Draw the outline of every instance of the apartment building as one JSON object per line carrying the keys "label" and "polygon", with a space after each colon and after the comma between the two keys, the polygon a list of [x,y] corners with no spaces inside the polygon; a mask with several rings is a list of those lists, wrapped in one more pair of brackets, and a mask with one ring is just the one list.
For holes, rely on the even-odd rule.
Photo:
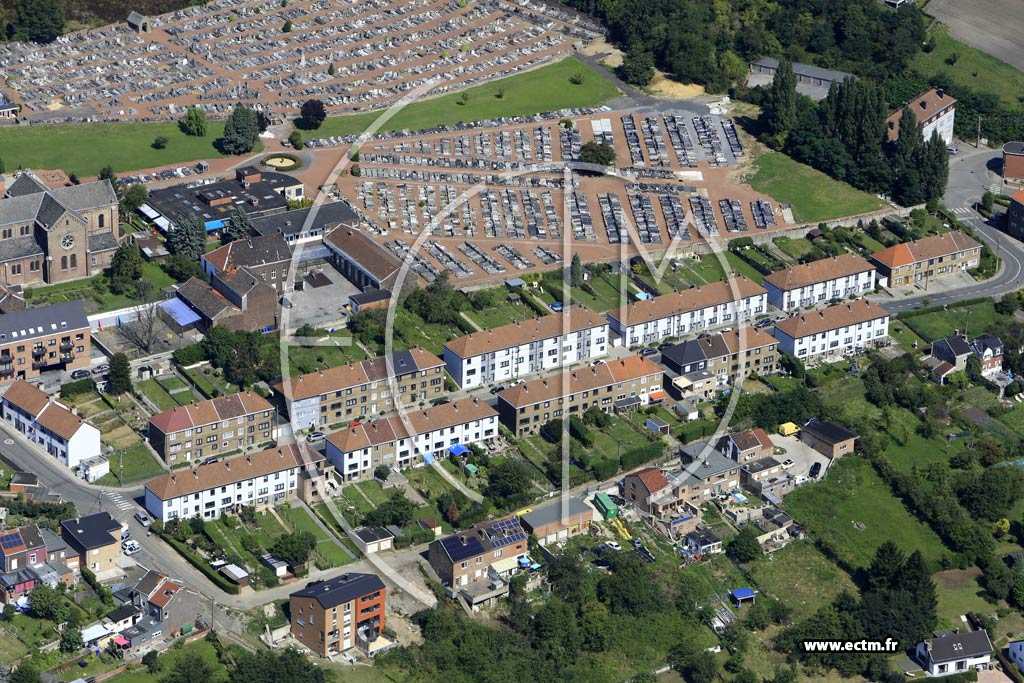
{"label": "apartment building", "polygon": [[779,370],[778,340],[763,331],[750,326],[727,332],[705,335],[673,346],[662,351],[662,364],[671,371],[688,378],[690,384],[702,384],[694,373],[709,373],[715,377],[714,390],[738,383],[752,372],[762,375],[776,374]]}
{"label": "apartment building", "polygon": [[277,439],[277,418],[273,406],[259,394],[247,391],[179,407],[154,415],[149,421],[148,438],[151,447],[169,464],[191,461],[247,448]]}
{"label": "apartment building", "polygon": [[318,655],[325,657],[356,647],[366,652],[370,651],[372,644],[383,632],[385,625],[386,587],[378,575],[350,572],[328,579],[313,582],[289,596],[292,636]]}
{"label": "apartment building", "polygon": [[7,312],[0,316],[0,382],[38,377],[42,372],[55,369],[72,370],[88,366],[90,359],[90,326],[85,314],[81,300]]}
{"label": "apartment building", "polygon": [[398,469],[430,463],[436,457],[441,457],[453,446],[487,442],[498,434],[498,412],[474,397],[461,400],[362,423],[357,423],[327,436],[326,456],[346,481],[372,478],[375,467],[383,465]]}
{"label": "apartment building", "polygon": [[[921,129],[925,141],[930,140],[933,134],[937,134],[946,145],[952,145],[954,137],[954,129],[955,113],[957,101],[942,89],[934,88],[922,93],[910,102],[906,106],[915,118],[918,125]],[[898,139],[900,122],[903,112],[902,107],[889,116],[886,123],[888,141],[893,142]]]}
{"label": "apartment building", "polygon": [[528,557],[528,535],[516,518],[514,516],[480,523],[470,529],[431,542],[428,548],[428,561],[441,580],[442,585],[451,589],[460,588],[481,581],[507,579],[518,568],[520,558]]}
{"label": "apartment building", "polygon": [[[1018,239],[1024,238],[1024,190],[1019,190],[1011,196],[1011,200],[1006,212],[1007,220],[1007,232]],[[1024,150],[1024,143],[1016,143],[1022,145],[1022,150]],[[1024,158],[1024,152],[1022,152],[1022,158]]]}
{"label": "apartment building", "polygon": [[587,308],[574,307],[566,314],[552,314],[535,319],[469,334],[445,343],[444,358],[448,372],[461,387],[467,388],[511,380],[531,373],[542,372],[606,356],[609,348],[608,322],[605,317]]}
{"label": "apartment building", "polygon": [[860,255],[846,253],[833,257],[798,265],[772,273],[764,278],[763,285],[767,292],[768,304],[785,311],[790,311],[803,307],[813,306],[830,300],[845,298],[851,295],[862,295],[875,289],[875,267]]}
{"label": "apartment building", "polygon": [[173,519],[200,517],[207,519],[218,519],[225,511],[232,511],[243,505],[263,508],[281,503],[295,493],[301,473],[305,471],[320,473],[325,457],[318,451],[305,445],[292,444],[287,446],[272,448],[188,469],[176,470],[150,480],[145,485],[145,507],[154,518],[166,522]]}
{"label": "apartment building", "polygon": [[775,335],[779,342],[780,351],[796,357],[805,362],[843,355],[868,348],[888,338],[889,313],[883,308],[864,299],[841,304],[791,317],[778,323],[775,328]]}
{"label": "apartment building", "polygon": [[605,412],[610,412],[630,409],[664,399],[663,372],[659,366],[642,356],[632,356],[623,359],[600,363],[526,382],[499,392],[497,408],[500,421],[518,437],[536,434],[543,424],[566,413],[582,416],[589,408],[596,407]]}
{"label": "apartment building", "polygon": [[928,279],[959,271],[964,271],[979,266],[981,255],[981,244],[967,234],[955,231],[945,233],[893,246],[870,255],[870,260],[876,264],[880,276],[887,279],[890,288],[923,283],[927,284]]}
{"label": "apartment building", "polygon": [[735,325],[764,312],[768,308],[765,288],[742,276],[733,279],[716,282],[631,303],[623,309],[614,309],[608,312],[611,330],[623,338],[625,345],[630,347],[649,344],[731,324]]}
{"label": "apartment building", "polygon": [[302,375],[290,380],[287,392],[283,381],[273,388],[286,408],[292,424],[297,429],[316,428],[331,424],[384,414],[395,410],[395,399],[393,392],[397,391],[402,405],[413,405],[442,396],[444,389],[444,361],[424,349],[417,347],[406,351],[398,352],[389,357],[378,357]]}
{"label": "apartment building", "polygon": [[73,469],[78,468],[82,462],[101,454],[102,448],[100,431],[75,414],[66,406],[28,382],[19,379],[6,390],[1,401],[3,419],[28,439],[42,448],[62,464]]}
{"label": "apartment building", "polygon": [[262,281],[274,287],[278,293],[283,293],[291,287],[287,277],[291,258],[291,249],[281,233],[255,236],[234,241],[202,256],[200,262],[204,272],[211,278],[218,273],[244,268]]}

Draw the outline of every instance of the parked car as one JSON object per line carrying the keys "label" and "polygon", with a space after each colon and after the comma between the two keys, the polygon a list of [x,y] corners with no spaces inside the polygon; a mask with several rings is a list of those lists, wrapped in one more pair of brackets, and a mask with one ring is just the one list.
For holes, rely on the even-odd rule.
{"label": "parked car", "polygon": [[136,521],[144,527],[148,529],[151,525],[151,520],[145,513],[141,512],[136,512],[133,516]]}
{"label": "parked car", "polygon": [[101,364],[92,370],[92,374],[97,375],[101,375],[109,371],[110,367],[109,364]]}
{"label": "parked car", "polygon": [[795,462],[791,459],[786,459],[782,464],[782,468],[786,469],[787,468],[791,467],[794,463]]}
{"label": "parked car", "polygon": [[129,556],[136,554],[141,551],[141,547],[136,540],[128,540],[123,545],[123,551],[124,555]]}
{"label": "parked car", "polygon": [[126,541],[132,538],[132,534],[131,530],[126,528],[127,529],[124,529],[121,535],[121,539],[122,541]]}
{"label": "parked car", "polygon": [[611,540],[613,541],[608,541],[603,544],[602,547],[609,550],[617,551],[621,551],[621,545],[617,541]]}
{"label": "parked car", "polygon": [[958,147],[954,146],[949,146],[951,147],[947,147],[947,152],[951,155],[956,155],[960,152],[959,151]]}
{"label": "parked car", "polygon": [[220,461],[218,457],[210,457],[205,459],[202,463],[204,465],[208,465],[213,464]]}
{"label": "parked car", "polygon": [[562,312],[564,308],[562,302],[556,301],[549,305],[552,311],[557,313]]}
{"label": "parked car", "polygon": [[650,356],[654,355],[658,353],[657,349],[651,348],[645,348],[639,353],[643,356]]}
{"label": "parked car", "polygon": [[308,434],[306,438],[307,442],[312,443],[322,441],[325,437],[324,432],[315,431]]}
{"label": "parked car", "polygon": [[815,462],[811,467],[808,474],[809,478],[815,478],[820,474],[821,470],[821,462]]}
{"label": "parked car", "polygon": [[90,373],[88,370],[80,369],[72,372],[70,377],[74,380],[78,380],[90,377]]}
{"label": "parked car", "polygon": [[491,389],[490,392],[493,395],[495,395],[502,391],[503,391],[507,388],[503,385],[499,385]]}

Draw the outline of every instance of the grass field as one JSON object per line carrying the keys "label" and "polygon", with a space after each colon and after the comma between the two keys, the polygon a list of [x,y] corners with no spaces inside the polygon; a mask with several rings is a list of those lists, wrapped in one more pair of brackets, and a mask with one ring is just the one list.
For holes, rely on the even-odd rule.
{"label": "grass field", "polygon": [[355,561],[342,551],[331,537],[319,526],[306,509],[299,507],[292,507],[281,511],[282,515],[295,531],[305,531],[313,535],[317,541],[316,552],[333,566],[340,566]]}
{"label": "grass field", "polygon": [[299,346],[291,346],[288,351],[290,370],[293,375],[304,374],[359,361],[364,360],[366,355],[362,348],[351,338],[346,330],[333,339],[337,342],[333,346],[321,345],[307,347]]}
{"label": "grass field", "polygon": [[970,612],[987,613],[993,610],[994,606],[981,597],[984,592],[978,584],[977,578],[981,571],[975,566],[965,570],[947,570],[936,573],[933,577],[937,590],[938,604],[937,612],[945,627],[956,626],[961,623],[960,616]]}
{"label": "grass field", "polygon": [[734,253],[730,251],[726,253],[726,259],[731,267],[734,274],[744,276],[753,281],[759,284],[763,281],[764,277],[758,270]]}
{"label": "grass field", "polygon": [[156,380],[150,379],[136,383],[136,388],[141,392],[161,411],[171,410],[178,406],[178,402],[168,394],[160,384]]}
{"label": "grass field", "polygon": [[[140,439],[137,443],[127,448],[124,452],[123,460],[124,464],[123,477],[125,485],[162,474],[164,470]],[[120,471],[120,453],[114,453],[110,458],[110,473],[99,479],[96,483],[102,485],[114,486],[119,485],[118,475]]]}
{"label": "grass field", "polygon": [[179,650],[171,649],[159,655],[159,660],[161,664],[161,673],[156,675],[149,673],[145,667],[139,667],[131,671],[127,671],[112,678],[108,679],[111,683],[157,683],[173,668],[175,659],[185,652],[198,653],[213,669],[213,674],[205,683],[224,683],[228,678],[226,669],[218,660],[212,645],[201,638]]}
{"label": "grass field", "polygon": [[[222,156],[214,146],[214,141],[222,135],[224,122],[209,121],[206,137],[187,136],[180,131],[176,122],[154,123],[121,123],[53,126],[9,127],[0,130],[0,147],[7,168],[61,169],[81,177],[96,176],[102,167],[109,164],[117,174],[169,164],[180,164]],[[165,136],[169,141],[165,149],[157,150],[149,146],[157,136]],[[260,143],[254,153],[263,149]]]}
{"label": "grass field", "polygon": [[962,306],[917,316],[907,318],[901,322],[913,329],[920,337],[929,342],[944,338],[953,334],[955,330],[967,331],[968,336],[974,336],[987,330],[1001,316],[995,311],[993,302],[988,301],[968,306]]}
{"label": "grass field", "polygon": [[884,203],[871,194],[860,191],[845,183],[834,180],[817,170],[799,163],[779,152],[769,152],[754,161],[755,173],[749,180],[750,186],[759,192],[765,193],[780,202],[792,204],[794,218],[799,222],[817,222],[869,212],[883,207]]}
{"label": "grass field", "polygon": [[[885,540],[891,540],[907,553],[920,549],[926,561],[933,566],[945,551],[942,541],[932,530],[912,516],[865,459],[847,457],[835,462],[823,481],[804,485],[786,497],[784,508],[798,522],[805,525],[812,536],[833,546],[840,557],[852,567],[862,567],[868,565],[876,548]],[[865,525],[862,530],[854,526],[855,522]]]}
{"label": "grass field", "polygon": [[776,246],[784,253],[796,260],[797,260],[809,253],[814,249],[813,245],[807,238],[800,238],[792,239],[783,237],[779,237],[774,240]]}
{"label": "grass field", "polygon": [[[132,306],[138,303],[125,294],[115,294],[108,291],[99,292],[94,283],[105,276],[99,275],[93,278],[29,289],[26,293],[26,298],[32,306],[46,305],[70,301],[83,300],[87,313],[111,311]],[[156,263],[144,262],[142,268],[142,278],[151,282],[158,291],[175,283]],[[1,137],[4,130],[0,130]],[[1,142],[0,149],[4,149]]]}
{"label": "grass field", "polygon": [[810,541],[797,541],[757,561],[750,566],[751,574],[763,591],[776,598],[792,609],[797,617],[810,614],[829,603],[841,592],[846,590],[856,594],[857,590],[851,578],[818,550]]}
{"label": "grass field", "polygon": [[[419,130],[445,124],[473,121],[505,116],[516,116],[576,107],[593,107],[617,96],[618,92],[608,81],[578,60],[570,58],[557,63],[467,89],[469,100],[463,105],[456,103],[461,93],[454,93],[409,104],[381,125],[380,131]],[[317,131],[312,131],[307,135],[322,137],[360,134],[367,130],[385,112],[381,111],[368,113],[328,118]],[[577,71],[584,74],[583,84],[573,85],[569,80]],[[496,97],[503,90],[503,98]]]}
{"label": "grass field", "polygon": [[839,416],[843,422],[854,422],[865,417],[876,420],[881,414],[881,410],[867,401],[864,395],[864,386],[862,380],[855,378],[847,377],[832,383],[820,392],[822,399],[826,406],[839,410]]}
{"label": "grass field", "polygon": [[[910,66],[927,75],[943,72],[949,75],[954,82],[1001,98],[1006,105],[1020,108],[1021,102],[1018,98],[1024,95],[1024,73],[1011,65],[957,40],[950,35],[947,27],[936,23],[928,30],[929,37],[935,39],[935,49],[929,53],[919,51]],[[946,62],[946,58],[955,53],[958,57],[952,66]]]}

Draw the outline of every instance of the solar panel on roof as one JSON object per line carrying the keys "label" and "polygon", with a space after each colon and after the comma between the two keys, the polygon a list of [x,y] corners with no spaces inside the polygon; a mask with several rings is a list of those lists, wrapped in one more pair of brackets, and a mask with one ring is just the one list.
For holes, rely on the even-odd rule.
{"label": "solar panel on roof", "polygon": [[19,534],[15,532],[6,535],[0,538],[0,546],[4,549],[9,549],[23,544],[22,540]]}

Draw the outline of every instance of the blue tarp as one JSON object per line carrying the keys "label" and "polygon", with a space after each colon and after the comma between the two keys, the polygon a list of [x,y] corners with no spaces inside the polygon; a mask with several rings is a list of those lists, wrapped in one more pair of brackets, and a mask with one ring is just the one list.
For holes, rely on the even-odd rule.
{"label": "blue tarp", "polygon": [[460,456],[470,452],[469,448],[462,444],[457,444],[452,446],[448,449],[451,455]]}
{"label": "blue tarp", "polygon": [[423,457],[424,463],[428,465],[432,464],[434,457],[433,453],[424,453]]}
{"label": "blue tarp", "polygon": [[175,321],[179,326],[184,327],[195,323],[200,320],[200,316],[191,309],[181,300],[177,298],[173,298],[165,301],[159,304],[161,309]]}
{"label": "blue tarp", "polygon": [[731,597],[735,600],[750,599],[754,598],[755,596],[753,589],[747,587],[736,589],[730,592]]}
{"label": "blue tarp", "polygon": [[219,219],[211,221],[205,222],[205,227],[207,232],[215,231],[220,229],[224,227],[226,221]]}

